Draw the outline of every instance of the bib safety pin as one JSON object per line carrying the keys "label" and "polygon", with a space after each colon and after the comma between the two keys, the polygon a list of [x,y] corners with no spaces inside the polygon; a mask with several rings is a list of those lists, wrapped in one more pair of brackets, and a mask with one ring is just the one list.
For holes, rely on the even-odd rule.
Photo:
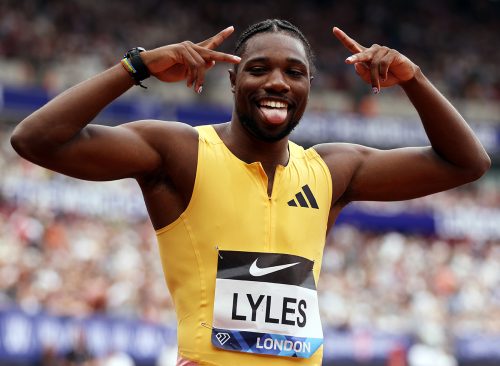
{"label": "bib safety pin", "polygon": [[219,248],[216,244],[215,248],[217,251],[217,253],[220,259],[223,259],[222,254],[221,256]]}

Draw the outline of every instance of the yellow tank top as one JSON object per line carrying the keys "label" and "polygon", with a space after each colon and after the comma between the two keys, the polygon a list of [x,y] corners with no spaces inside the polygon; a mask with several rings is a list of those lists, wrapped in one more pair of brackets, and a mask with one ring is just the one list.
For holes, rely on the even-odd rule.
{"label": "yellow tank top", "polygon": [[316,284],[319,277],[332,193],[330,172],[321,157],[312,149],[305,149],[289,141],[290,158],[287,166],[277,166],[271,198],[267,193],[267,177],[260,163],[247,164],[232,154],[219,137],[212,126],[197,127],[199,135],[198,163],[193,193],[187,208],[177,220],[156,232],[166,281],[174,302],[178,323],[178,340],[179,354],[184,358],[195,361],[202,365],[235,365],[242,366],[277,365],[322,365],[322,347],[309,358],[297,358],[260,355],[222,350],[212,345],[210,329],[213,315],[215,283],[217,271],[218,250],[281,253],[301,256],[314,262],[313,273]]}

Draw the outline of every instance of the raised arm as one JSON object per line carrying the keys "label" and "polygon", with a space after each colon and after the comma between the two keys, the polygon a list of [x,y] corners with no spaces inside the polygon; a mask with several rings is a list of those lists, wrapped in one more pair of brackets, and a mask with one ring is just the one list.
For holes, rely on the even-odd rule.
{"label": "raised arm", "polygon": [[420,68],[399,52],[379,45],[374,45],[368,48],[362,46],[339,29],[334,27],[333,33],[352,54],[345,62],[354,65],[356,71],[363,80],[371,85],[376,94],[384,87],[400,85],[403,89],[419,114],[424,128],[431,143],[430,147],[417,147],[388,150],[378,150],[357,145],[343,144],[326,144],[315,146],[316,150],[322,155],[340,184],[342,192],[336,198],[344,203],[356,200],[401,200],[413,198],[452,188],[479,178],[489,169],[491,162],[483,147],[463,118],[451,104],[431,83],[423,74]]}
{"label": "raised arm", "polygon": [[[35,163],[56,171],[80,178],[94,180],[107,180],[139,176],[152,171],[159,167],[164,159],[168,159],[171,151],[178,151],[179,145],[184,139],[196,139],[196,132],[187,126],[179,123],[155,123],[151,121],[134,122],[115,127],[88,125],[100,111],[134,85],[134,81],[122,65],[118,64],[100,74],[69,89],[29,116],[17,126],[11,138],[11,142],[15,150],[23,157]],[[205,72],[217,62],[238,63],[240,58],[214,50],[233,32],[233,27],[229,27],[201,43],[184,42],[165,46],[140,53],[141,58],[151,74],[162,81],[171,82],[186,80],[187,86],[201,93]]]}

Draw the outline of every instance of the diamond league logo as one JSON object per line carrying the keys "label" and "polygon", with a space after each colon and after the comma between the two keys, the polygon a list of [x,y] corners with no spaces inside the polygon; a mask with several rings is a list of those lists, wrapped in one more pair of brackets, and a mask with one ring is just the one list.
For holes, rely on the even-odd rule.
{"label": "diamond league logo", "polygon": [[217,333],[216,336],[216,338],[221,345],[223,345],[230,339],[230,335],[227,333]]}

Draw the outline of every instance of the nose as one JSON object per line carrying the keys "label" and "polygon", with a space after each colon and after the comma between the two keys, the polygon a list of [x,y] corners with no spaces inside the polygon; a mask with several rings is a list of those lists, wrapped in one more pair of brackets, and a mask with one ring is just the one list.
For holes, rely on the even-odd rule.
{"label": "nose", "polygon": [[285,75],[283,74],[282,70],[278,69],[274,69],[273,71],[269,73],[266,81],[263,88],[267,91],[275,92],[284,93],[288,92],[290,90],[290,86],[286,79]]}

